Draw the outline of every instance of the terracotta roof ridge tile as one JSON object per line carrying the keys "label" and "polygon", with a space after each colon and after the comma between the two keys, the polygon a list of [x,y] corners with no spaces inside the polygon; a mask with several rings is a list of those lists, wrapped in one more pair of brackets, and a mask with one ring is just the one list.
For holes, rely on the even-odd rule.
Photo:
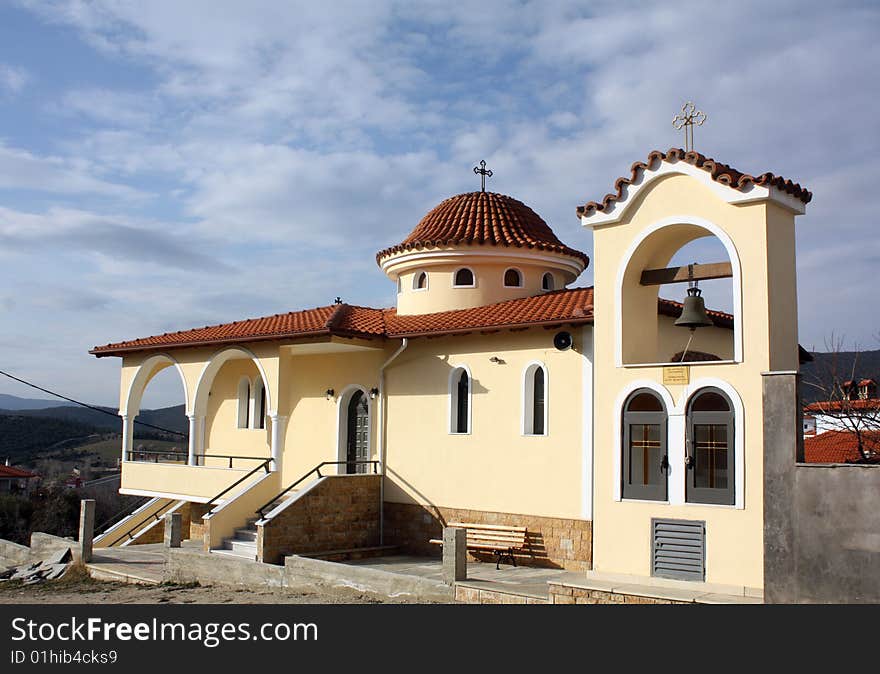
{"label": "terracotta roof ridge tile", "polygon": [[719,183],[744,192],[753,184],[768,187],[774,187],[805,203],[809,203],[813,197],[811,192],[792,180],[767,172],[756,176],[746,173],[694,151],[686,151],[681,148],[670,148],[665,153],[655,149],[648,154],[646,162],[636,161],[630,166],[630,177],[619,177],[614,183],[615,191],[606,195],[599,201],[591,201],[582,206],[577,206],[577,215],[581,217],[606,210],[615,202],[624,200],[624,187],[640,181],[645,170],[654,168],[659,162],[666,161],[670,162],[683,161],[708,172],[712,179]]}

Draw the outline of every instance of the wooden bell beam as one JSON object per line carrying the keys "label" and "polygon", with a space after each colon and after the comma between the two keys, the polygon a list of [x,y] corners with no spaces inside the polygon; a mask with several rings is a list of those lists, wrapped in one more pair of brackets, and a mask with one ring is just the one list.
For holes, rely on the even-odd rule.
{"label": "wooden bell beam", "polygon": [[692,264],[693,274],[689,274],[689,265],[657,269],[647,269],[642,271],[640,281],[641,285],[648,286],[687,282],[688,280],[699,281],[732,277],[732,266],[730,262],[716,262],[718,263]]}

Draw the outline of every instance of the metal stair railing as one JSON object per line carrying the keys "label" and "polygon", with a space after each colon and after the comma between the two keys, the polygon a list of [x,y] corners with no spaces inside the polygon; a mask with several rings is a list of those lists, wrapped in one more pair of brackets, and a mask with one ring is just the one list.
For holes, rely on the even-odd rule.
{"label": "metal stair railing", "polygon": [[[165,505],[151,515],[155,520],[159,520],[179,501],[175,499],[170,499],[168,504]],[[132,530],[130,529],[112,542],[107,547],[113,547],[118,543],[127,537],[130,540],[134,540],[135,536],[132,534]],[[144,525],[149,521],[149,517],[139,523],[138,530],[142,531],[144,527],[140,525]]]}
{"label": "metal stair railing", "polygon": [[[330,465],[344,465],[348,466],[367,465],[372,465],[373,469],[373,474],[378,474],[378,467],[380,462],[376,460],[359,460],[355,461],[326,461],[322,462],[310,470],[266,503],[255,510],[261,518],[265,517],[264,512],[267,508],[276,502],[293,489],[308,478],[313,474],[317,474],[318,477],[324,477],[321,473],[321,468]],[[358,475],[363,473],[349,473],[352,475]]]}
{"label": "metal stair railing", "polygon": [[[214,504],[218,499],[243,482],[262,469],[264,469],[267,474],[270,472],[269,467],[272,461],[271,457],[262,460],[260,464],[243,476],[234,482],[212,498],[206,502],[208,506]],[[259,457],[247,457],[250,458],[261,458]]]}

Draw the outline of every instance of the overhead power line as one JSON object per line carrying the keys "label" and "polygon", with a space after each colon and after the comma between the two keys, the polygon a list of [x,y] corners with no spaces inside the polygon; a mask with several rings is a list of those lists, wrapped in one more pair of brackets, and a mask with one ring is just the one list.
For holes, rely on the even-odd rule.
{"label": "overhead power line", "polygon": [[[119,419],[118,415],[112,412],[97,406],[80,401],[50,390],[15,376],[0,369],[0,374],[25,385],[40,391],[75,404],[113,417]],[[135,424],[156,430],[186,438],[188,438],[188,434],[140,421],[134,419]]]}

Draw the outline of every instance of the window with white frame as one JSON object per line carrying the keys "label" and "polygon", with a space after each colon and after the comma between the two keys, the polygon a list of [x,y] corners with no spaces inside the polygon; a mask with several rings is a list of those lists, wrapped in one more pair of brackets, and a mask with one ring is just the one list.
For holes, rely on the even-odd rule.
{"label": "window with white frame", "polygon": [[734,413],[730,398],[718,388],[702,388],[694,394],[688,404],[687,414],[686,467],[685,498],[687,502],[735,505]]}
{"label": "window with white frame", "polygon": [[471,432],[471,379],[468,370],[463,367],[458,367],[452,371],[449,382],[450,390],[450,434],[467,434]]}
{"label": "window with white frame", "polygon": [[239,382],[237,396],[237,428],[242,429],[247,429],[249,425],[251,413],[251,398],[250,394],[251,390],[250,380],[246,377],[242,377]]}
{"label": "window with white frame", "polygon": [[533,363],[524,370],[523,389],[523,435],[547,436],[547,420],[548,416],[547,401],[547,372],[545,366],[539,363]]}
{"label": "window with white frame", "polygon": [[555,280],[554,275],[548,272],[542,275],[542,290],[547,291],[551,291],[555,289]]}
{"label": "window with white frame", "polygon": [[667,444],[667,411],[663,402],[656,393],[648,389],[640,389],[631,394],[624,405],[622,423],[622,457],[621,494],[623,498],[666,501],[668,496],[668,476],[669,468]]}
{"label": "window with white frame", "polygon": [[258,378],[253,388],[253,404],[252,427],[256,429],[265,429],[266,409],[266,393],[264,385],[261,378]]}
{"label": "window with white frame", "polygon": [[453,283],[454,287],[475,287],[475,277],[473,271],[468,268],[461,268],[456,271],[454,275],[454,281]]}
{"label": "window with white frame", "polygon": [[426,272],[422,271],[415,273],[413,279],[413,290],[423,290],[427,289],[428,283],[428,276]]}
{"label": "window with white frame", "polygon": [[522,287],[523,284],[522,275],[520,271],[514,268],[508,268],[504,274],[504,287]]}

